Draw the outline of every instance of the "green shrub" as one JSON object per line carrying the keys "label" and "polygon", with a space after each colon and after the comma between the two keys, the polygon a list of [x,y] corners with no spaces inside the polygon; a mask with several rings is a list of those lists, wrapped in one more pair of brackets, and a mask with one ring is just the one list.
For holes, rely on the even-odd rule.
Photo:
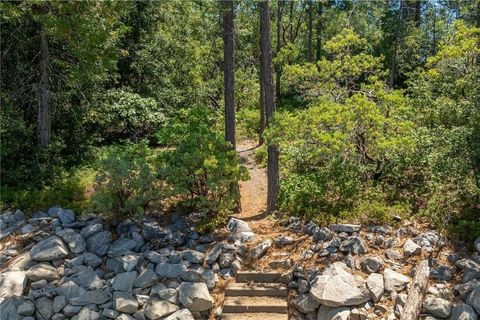
{"label": "green shrub", "polygon": [[122,146],[112,146],[106,149],[98,164],[98,173],[95,180],[94,189],[94,194],[92,198],[93,209],[108,218],[116,218],[121,219],[144,214],[149,205],[156,201],[162,200],[166,195],[166,187],[164,181],[160,179],[156,165],[157,163],[155,153],[150,150],[143,142],[139,144],[129,144]]}
{"label": "green shrub", "polygon": [[259,132],[259,123],[260,113],[259,109],[249,108],[244,108],[237,112],[236,116],[237,124],[237,135],[239,139],[247,139],[258,140]]}
{"label": "green shrub", "polygon": [[254,159],[257,164],[262,167],[266,167],[267,165],[268,156],[267,151],[267,146],[264,144],[255,149],[254,155]]}

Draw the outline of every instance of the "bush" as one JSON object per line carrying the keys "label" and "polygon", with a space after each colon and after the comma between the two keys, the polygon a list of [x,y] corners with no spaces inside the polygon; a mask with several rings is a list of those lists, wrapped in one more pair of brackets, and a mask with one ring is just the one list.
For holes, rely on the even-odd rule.
{"label": "bush", "polygon": [[[182,196],[185,200],[184,204],[196,210],[206,213],[211,217],[218,218],[218,223],[229,212],[234,208],[239,195],[234,186],[240,181],[247,178],[247,169],[239,164],[239,157],[230,144],[225,141],[222,132],[214,129],[215,118],[213,112],[205,108],[194,108],[181,113],[178,119],[174,120],[175,124],[169,128],[169,132],[159,132],[158,136],[163,138],[170,137],[177,139],[178,144],[175,149],[166,151],[162,157],[165,162],[167,180],[174,190],[175,194]],[[161,144],[166,142],[162,139]]]}
{"label": "bush", "polygon": [[237,120],[237,134],[238,138],[243,138],[247,139],[258,140],[259,132],[259,123],[260,113],[259,109],[249,108],[244,108],[237,112],[236,116]]}
{"label": "bush", "polygon": [[95,180],[94,189],[95,193],[92,198],[93,209],[109,218],[115,218],[122,219],[144,214],[149,205],[156,201],[162,200],[166,195],[166,187],[164,181],[159,177],[156,166],[157,163],[155,153],[150,150],[143,142],[139,144],[128,144],[124,146],[112,146],[106,149],[98,164],[98,173]]}

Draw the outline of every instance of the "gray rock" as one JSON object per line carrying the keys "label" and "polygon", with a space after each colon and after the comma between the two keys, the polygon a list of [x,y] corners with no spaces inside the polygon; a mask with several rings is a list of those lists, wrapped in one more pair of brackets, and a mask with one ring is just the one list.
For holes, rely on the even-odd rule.
{"label": "gray rock", "polygon": [[53,303],[53,309],[55,313],[59,313],[67,304],[67,301],[65,296],[61,295],[55,297]]}
{"label": "gray rock", "polygon": [[280,236],[275,239],[274,238],[274,242],[277,247],[281,247],[292,244],[294,241],[295,240],[291,237],[287,236]]}
{"label": "gray rock", "polygon": [[71,319],[73,320],[97,320],[101,319],[101,317],[99,313],[86,307],[83,307],[80,312]]}
{"label": "gray rock", "polygon": [[476,239],[474,244],[477,251],[478,252],[480,253],[480,237],[479,237]]}
{"label": "gray rock", "polygon": [[54,315],[53,305],[53,301],[50,299],[46,297],[42,297],[42,298],[37,299],[35,304],[36,308],[37,318],[48,320],[49,319]]}
{"label": "gray rock", "polygon": [[385,290],[384,285],[384,279],[382,274],[376,273],[371,273],[367,279],[366,282],[367,289],[369,290],[371,296],[373,301],[378,302],[383,295]]}
{"label": "gray rock", "polygon": [[158,283],[159,278],[158,276],[153,270],[149,269],[145,269],[145,270],[141,272],[135,281],[135,287],[144,288],[146,288],[151,287],[157,283]]}
{"label": "gray rock", "polygon": [[[178,289],[169,288],[166,288],[156,291],[156,293],[159,297],[162,301],[163,300],[176,304],[178,304]],[[152,291],[153,293],[153,288]]]}
{"label": "gray rock", "polygon": [[186,266],[182,264],[161,263],[159,264],[158,264],[155,270],[155,271],[160,277],[165,278],[177,278],[181,272],[187,270]]}
{"label": "gray rock", "polygon": [[28,301],[25,301],[17,307],[17,314],[23,316],[30,316],[34,314],[35,310],[35,306],[32,302],[27,300]]}
{"label": "gray rock", "polygon": [[207,260],[208,264],[213,264],[218,258],[222,252],[222,249],[223,247],[221,243],[217,243],[209,250],[205,258]]}
{"label": "gray rock", "polygon": [[78,274],[73,280],[73,281],[81,287],[88,290],[93,290],[102,288],[104,284],[97,274],[93,269],[89,268],[87,268]]}
{"label": "gray rock", "polygon": [[32,247],[30,253],[32,260],[43,261],[47,261],[58,260],[64,258],[68,256],[69,252],[67,248],[61,239],[55,236],[52,236],[42,241],[41,241]]}
{"label": "gray rock", "polygon": [[66,225],[74,222],[75,220],[75,215],[73,211],[69,209],[64,209],[66,210],[60,210],[58,213],[58,217],[63,225]]}
{"label": "gray rock", "polygon": [[78,297],[85,295],[86,291],[84,288],[82,288],[72,281],[68,281],[56,288],[56,292],[60,295],[64,295],[65,296],[67,300],[69,300],[73,298]]}
{"label": "gray rock", "polygon": [[69,247],[72,252],[77,254],[85,251],[86,247],[86,243],[82,235],[75,232],[74,230],[70,229],[64,229],[56,233],[61,238],[67,243]]}
{"label": "gray rock", "polygon": [[250,232],[251,230],[247,222],[235,218],[231,218],[228,223],[227,226],[228,230],[232,232]]}
{"label": "gray rock", "polygon": [[225,252],[220,255],[218,261],[220,268],[229,268],[233,262],[236,258],[236,256],[234,252]]}
{"label": "gray rock", "polygon": [[90,224],[84,227],[81,231],[81,235],[86,239],[93,235],[98,233],[102,231],[103,229],[103,225],[99,223],[95,224]]}
{"label": "gray rock", "polygon": [[477,320],[478,316],[474,310],[470,305],[464,303],[456,306],[452,308],[450,318],[450,320]]}
{"label": "gray rock", "polygon": [[347,224],[332,224],[328,227],[335,232],[340,233],[345,232],[347,233],[351,233],[360,231],[361,225]]}
{"label": "gray rock", "polygon": [[322,305],[334,307],[343,306],[358,305],[366,302],[370,300],[370,294],[364,284],[359,282],[355,277],[343,269],[338,265],[333,264],[321,274],[316,276],[311,283],[310,294]]}
{"label": "gray rock", "polygon": [[255,259],[257,259],[259,258],[272,246],[273,242],[271,239],[268,239],[251,249],[250,255]]}
{"label": "gray rock", "polygon": [[101,257],[105,255],[112,240],[112,236],[111,232],[107,231],[103,231],[90,236],[87,240],[87,251],[91,253],[93,253]]}
{"label": "gray rock", "polygon": [[136,247],[136,241],[132,239],[126,238],[122,238],[115,240],[110,246],[110,247],[108,251],[108,256],[110,257],[114,257],[122,255]]}
{"label": "gray rock", "polygon": [[47,285],[47,281],[45,280],[38,280],[40,281],[32,282],[30,285],[31,289],[36,290],[40,289],[46,286]]}
{"label": "gray rock", "polygon": [[138,275],[136,271],[130,271],[132,272],[127,272],[121,273],[117,275],[113,278],[112,285],[113,290],[118,291],[123,291],[128,292],[132,291],[133,287]]}
{"label": "gray rock", "polygon": [[359,237],[355,236],[352,236],[347,239],[341,243],[340,248],[339,246],[340,251],[345,252],[349,252],[353,254],[362,254],[366,253],[366,245],[364,241],[364,240]]}
{"label": "gray rock", "polygon": [[[91,304],[95,304],[100,305],[105,303],[109,301],[112,297],[108,289],[96,289],[98,290],[87,291],[82,298],[78,299],[86,305]],[[73,298],[69,301],[73,304]]]}
{"label": "gray rock", "polygon": [[360,264],[363,271],[367,273],[374,273],[379,271],[383,266],[383,260],[378,257],[365,257],[361,262]]}
{"label": "gray rock", "polygon": [[177,311],[172,314],[164,319],[165,320],[194,320],[194,318],[191,312],[187,309],[183,309],[178,311]]}
{"label": "gray rock", "polygon": [[151,240],[160,238],[164,238],[170,231],[160,227],[158,223],[154,221],[147,221],[143,223],[142,234],[143,232],[143,237],[147,240]]}
{"label": "gray rock", "polygon": [[100,257],[93,253],[87,252],[85,252],[83,256],[84,256],[84,263],[88,266],[94,267],[98,267],[102,262],[103,261]]}
{"label": "gray rock", "polygon": [[104,308],[101,315],[106,318],[115,319],[116,319],[120,316],[119,312],[108,308]]}
{"label": "gray rock", "polygon": [[467,297],[466,301],[464,301],[474,308],[477,313],[480,314],[480,286],[477,286],[477,287],[473,289]]}
{"label": "gray rock", "polygon": [[421,254],[421,252],[422,248],[413,241],[411,239],[407,239],[403,246],[404,254],[405,257],[408,257]]}
{"label": "gray rock", "polygon": [[448,281],[454,277],[455,271],[454,269],[447,266],[438,266],[440,267],[432,268],[430,271],[429,279],[435,279],[441,281]]}
{"label": "gray rock", "polygon": [[334,308],[322,305],[319,309],[318,312],[317,316],[317,320],[349,320],[350,318],[350,309],[347,307],[336,307]]}
{"label": "gray rock", "polygon": [[423,302],[422,311],[423,312],[430,314],[436,317],[443,318],[447,318],[450,314],[452,305],[451,304],[448,300],[433,296],[434,295],[428,295]]}
{"label": "gray rock", "polygon": [[188,309],[193,312],[204,311],[212,308],[213,304],[213,300],[208,290],[207,286],[203,283],[196,283],[182,282],[179,288],[179,301]]}
{"label": "gray rock", "polygon": [[136,312],[138,308],[138,303],[136,299],[128,292],[117,292],[119,291],[113,293],[113,307],[116,311],[121,312],[132,314]]}
{"label": "gray rock", "polygon": [[21,296],[24,290],[27,283],[27,272],[23,271],[8,271],[0,273],[0,300],[2,298],[16,296]]}
{"label": "gray rock", "polygon": [[145,258],[150,261],[154,263],[161,263],[168,262],[168,258],[166,256],[162,255],[157,252],[148,250],[148,251],[144,253]]}
{"label": "gray rock", "polygon": [[317,242],[322,241],[327,241],[331,239],[332,239],[333,235],[334,235],[332,231],[329,229],[325,227],[322,227],[314,232],[313,235],[313,240]]}
{"label": "gray rock", "polygon": [[17,309],[19,305],[23,302],[21,298],[17,297],[8,297],[6,298],[0,298],[0,313],[2,320],[5,318],[5,319],[12,320],[20,320],[22,317],[17,314]]}
{"label": "gray rock", "polygon": [[169,315],[179,310],[179,306],[176,305],[167,301],[163,301],[158,299],[152,298],[154,299],[149,300],[145,308],[144,313],[147,318],[151,320],[155,320]]}
{"label": "gray rock", "polygon": [[140,266],[143,261],[143,257],[141,255],[137,254],[127,254],[125,255],[119,256],[117,257],[121,263],[122,267],[125,271],[131,271],[135,269]]}
{"label": "gray rock", "polygon": [[82,308],[82,306],[78,306],[68,305],[64,307],[63,312],[66,316],[71,316],[69,317],[79,314]]}
{"label": "gray rock", "polygon": [[300,294],[294,299],[293,303],[296,309],[303,313],[308,313],[313,312],[318,308],[319,304],[319,302],[313,298],[314,297],[309,294]]}
{"label": "gray rock", "polygon": [[410,282],[410,279],[402,274],[396,272],[391,269],[388,268],[384,270],[384,278],[385,290],[391,292],[398,292],[404,290],[406,285]]}
{"label": "gray rock", "polygon": [[205,256],[204,254],[198,251],[192,250],[188,249],[190,250],[185,250],[182,255],[183,259],[184,259],[192,263],[199,263],[199,264],[203,263]]}

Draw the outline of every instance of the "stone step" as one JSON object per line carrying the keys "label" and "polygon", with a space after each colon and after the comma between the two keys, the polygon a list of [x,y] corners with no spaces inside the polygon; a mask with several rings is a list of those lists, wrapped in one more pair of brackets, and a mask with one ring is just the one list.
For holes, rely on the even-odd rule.
{"label": "stone step", "polygon": [[277,283],[280,278],[282,274],[278,272],[268,272],[270,273],[263,272],[241,271],[239,271],[236,276],[236,282],[246,282],[267,283]]}
{"label": "stone step", "polygon": [[233,313],[224,313],[221,317],[222,320],[245,320],[243,319],[252,320],[288,320],[288,316],[285,312],[285,314],[273,313],[239,313],[241,314]]}
{"label": "stone step", "polygon": [[223,313],[274,313],[287,314],[287,303],[286,299],[282,298],[274,297],[267,297],[263,296],[259,297],[240,296],[232,297],[231,296],[225,298],[223,309]]}
{"label": "stone step", "polygon": [[252,283],[254,284],[246,283],[231,283],[226,289],[225,296],[258,296],[281,297],[287,297],[287,288],[284,284],[270,283]]}

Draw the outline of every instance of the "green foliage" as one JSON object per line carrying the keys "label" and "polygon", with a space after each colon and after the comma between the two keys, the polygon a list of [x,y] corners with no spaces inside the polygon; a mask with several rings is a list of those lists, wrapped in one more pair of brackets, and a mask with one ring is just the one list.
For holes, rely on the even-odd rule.
{"label": "green foliage", "polygon": [[245,167],[238,164],[238,155],[225,140],[222,133],[213,129],[214,113],[206,108],[194,108],[185,112],[179,119],[175,121],[176,125],[168,128],[169,133],[159,133],[160,137],[171,136],[178,144],[174,150],[166,150],[162,158],[166,165],[166,175],[168,183],[173,187],[174,193],[186,199],[185,205],[213,216],[223,216],[235,207],[235,202],[239,196],[235,191],[233,186],[240,180],[246,179],[248,175]]}
{"label": "green foliage", "polygon": [[259,136],[260,109],[251,108],[244,108],[239,110],[236,114],[236,118],[237,126],[236,128],[238,137],[241,139],[245,139],[258,140]]}
{"label": "green foliage", "polygon": [[122,219],[126,217],[132,217],[144,214],[149,205],[156,201],[162,200],[167,195],[167,189],[157,171],[155,155],[144,143],[121,146],[112,146],[106,149],[99,161],[98,168],[98,173],[95,179],[94,190],[94,194],[92,200],[93,209],[108,218]]}

